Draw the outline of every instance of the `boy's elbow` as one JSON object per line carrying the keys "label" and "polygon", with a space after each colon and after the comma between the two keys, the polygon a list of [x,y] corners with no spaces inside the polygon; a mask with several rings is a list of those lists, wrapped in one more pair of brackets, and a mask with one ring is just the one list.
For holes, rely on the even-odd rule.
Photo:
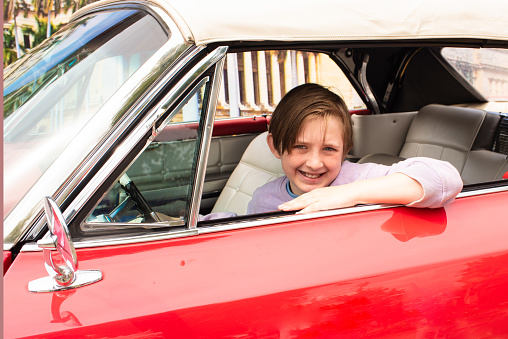
{"label": "boy's elbow", "polygon": [[427,180],[426,185],[422,185],[424,189],[424,195],[421,199],[410,204],[408,206],[412,207],[429,208],[439,208],[451,203],[461,191],[463,187],[463,182],[459,172],[454,166],[447,162],[439,161],[436,165],[431,168],[427,167]]}

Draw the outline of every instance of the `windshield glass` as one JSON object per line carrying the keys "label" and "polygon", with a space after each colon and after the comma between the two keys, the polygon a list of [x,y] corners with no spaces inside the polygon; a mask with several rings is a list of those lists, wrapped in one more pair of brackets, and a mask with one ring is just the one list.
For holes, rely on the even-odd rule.
{"label": "windshield glass", "polygon": [[79,131],[135,71],[157,51],[168,39],[168,35],[154,18],[141,11],[126,9],[121,10],[91,14],[71,23],[35,49],[7,70],[4,82],[4,217],[53,162]]}

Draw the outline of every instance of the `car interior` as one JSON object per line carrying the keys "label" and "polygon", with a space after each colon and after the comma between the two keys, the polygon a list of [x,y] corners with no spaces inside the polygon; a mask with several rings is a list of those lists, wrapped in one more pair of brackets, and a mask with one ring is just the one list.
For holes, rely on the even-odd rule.
{"label": "car interior", "polygon": [[[391,56],[402,54],[400,65],[406,65],[403,72],[394,67],[395,79],[384,71],[373,82],[372,92],[379,97],[382,93],[380,79],[384,79],[390,83],[405,83],[397,92],[398,100],[385,100],[376,113],[370,105],[369,110],[351,111],[353,124],[353,147],[347,156],[347,160],[361,163],[371,162],[389,165],[407,158],[424,156],[447,161],[456,167],[462,177],[466,190],[474,189],[480,184],[497,182],[508,178],[508,116],[504,113],[469,107],[474,105],[445,104],[449,101],[477,99],[480,95],[468,85],[461,86],[443,101],[442,84],[432,92],[423,90],[425,98],[415,95],[415,77],[428,81],[417,65],[430,62],[447,87],[459,81],[449,65],[444,65],[433,49],[415,49],[393,48]],[[269,115],[257,115],[215,120],[199,214],[232,212],[239,216],[243,216],[255,189],[272,180],[283,175],[280,161],[273,156],[265,141],[269,123]],[[179,122],[169,124],[127,170],[128,175],[137,186],[155,212],[172,217],[183,218],[186,212],[195,158],[198,122]],[[110,212],[126,199],[126,192],[117,183],[93,211],[89,221],[95,216]],[[335,60],[344,71],[353,86],[363,86],[354,79],[355,72],[361,72],[355,53],[363,54],[367,51],[359,49],[350,57]],[[373,49],[368,51],[374,73],[389,56]],[[129,222],[138,213],[134,208],[132,214],[116,221]],[[335,56],[346,55],[348,51],[340,50]],[[426,103],[416,110],[420,101]],[[411,97],[419,100],[408,101]]]}

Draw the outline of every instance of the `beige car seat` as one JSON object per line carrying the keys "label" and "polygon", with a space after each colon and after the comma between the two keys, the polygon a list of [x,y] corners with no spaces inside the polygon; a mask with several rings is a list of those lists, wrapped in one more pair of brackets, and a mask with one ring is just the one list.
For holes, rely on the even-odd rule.
{"label": "beige car seat", "polygon": [[284,175],[280,160],[275,157],[271,152],[266,142],[266,137],[268,133],[264,132],[258,136],[249,144],[236,168],[231,175],[213,208],[212,213],[219,212],[234,212],[238,215],[243,215],[246,213],[248,204],[251,199],[255,189],[279,177]]}
{"label": "beige car seat", "polygon": [[457,168],[459,172],[462,172],[467,158],[486,115],[485,111],[477,109],[437,105],[424,106],[417,114],[410,126],[404,143],[398,156],[382,154],[377,154],[369,155],[360,159],[360,163],[372,162],[390,165],[396,162],[407,158],[416,157],[426,157],[448,161]]}

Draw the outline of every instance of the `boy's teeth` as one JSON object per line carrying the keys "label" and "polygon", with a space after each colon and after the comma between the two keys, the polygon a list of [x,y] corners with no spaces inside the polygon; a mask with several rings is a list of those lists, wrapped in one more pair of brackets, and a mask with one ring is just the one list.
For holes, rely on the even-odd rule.
{"label": "boy's teeth", "polygon": [[318,174],[314,175],[309,173],[304,172],[300,172],[305,176],[311,178],[316,178],[320,177],[320,174]]}

